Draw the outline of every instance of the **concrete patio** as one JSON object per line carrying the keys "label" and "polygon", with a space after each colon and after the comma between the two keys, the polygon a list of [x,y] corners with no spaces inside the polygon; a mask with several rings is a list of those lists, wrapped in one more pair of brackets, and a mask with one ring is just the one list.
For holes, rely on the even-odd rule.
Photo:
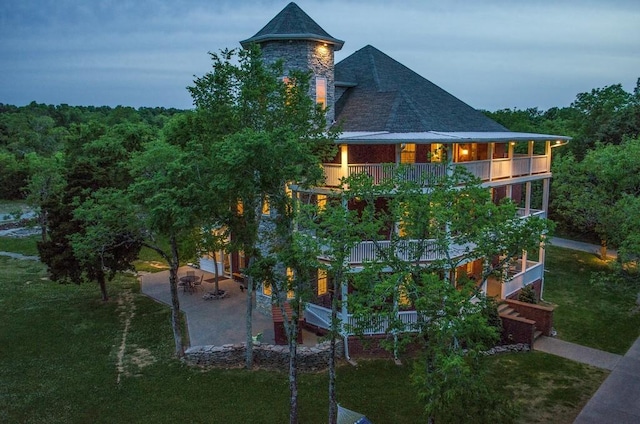
{"label": "concrete patio", "polygon": [[[178,273],[179,277],[185,276],[188,271],[195,271],[197,278],[204,274],[202,286],[194,293],[186,292],[179,286],[179,294],[180,308],[186,316],[191,346],[235,344],[246,342],[246,327],[245,323],[246,305],[246,292],[241,292],[241,285],[231,279],[222,277],[219,283],[219,288],[226,291],[226,296],[221,299],[204,300],[203,295],[214,290],[214,283],[215,275],[211,273],[185,266],[180,268]],[[169,271],[141,275],[140,280],[142,293],[170,307],[171,301],[169,282]],[[255,293],[253,303],[253,335],[262,334],[262,342],[271,344],[275,342],[273,323],[271,317],[255,310]],[[303,330],[304,346],[314,346],[317,342],[316,334]]]}

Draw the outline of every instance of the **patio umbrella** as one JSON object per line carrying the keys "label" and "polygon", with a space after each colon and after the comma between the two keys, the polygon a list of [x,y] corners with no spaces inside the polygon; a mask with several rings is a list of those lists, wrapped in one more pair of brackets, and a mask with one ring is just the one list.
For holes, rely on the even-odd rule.
{"label": "patio umbrella", "polygon": [[372,424],[363,414],[344,408],[338,404],[337,423],[340,424]]}

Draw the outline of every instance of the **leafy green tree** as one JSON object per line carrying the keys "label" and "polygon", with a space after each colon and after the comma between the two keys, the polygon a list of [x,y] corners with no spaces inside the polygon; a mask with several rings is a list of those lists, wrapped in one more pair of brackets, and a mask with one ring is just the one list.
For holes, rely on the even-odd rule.
{"label": "leafy green tree", "polygon": [[60,152],[48,157],[44,157],[34,153],[27,154],[24,159],[29,169],[30,176],[26,189],[27,195],[26,200],[29,205],[34,208],[37,214],[38,223],[41,229],[41,241],[45,243],[48,239],[47,233],[49,218],[48,220],[49,212],[43,205],[59,202],[62,196],[62,191],[65,185],[64,174],[64,155]]}
{"label": "leafy green tree", "polygon": [[633,93],[626,92],[620,83],[600,88],[593,89],[589,92],[579,93],[571,106],[580,114],[575,121],[578,143],[573,143],[572,149],[577,157],[581,158],[586,154],[587,150],[595,147],[597,143],[612,144],[621,144],[625,135],[634,138],[640,133],[640,80],[639,78]]}
{"label": "leafy green tree", "polygon": [[[595,234],[601,240],[603,256],[606,257],[606,246],[611,244],[617,247],[634,245],[633,239],[638,235],[634,221],[636,217],[632,215],[640,188],[640,138],[626,139],[619,145],[607,144],[596,144],[595,148],[587,153],[580,163],[572,156],[565,157],[554,164],[553,202],[554,211],[577,231],[588,234]],[[632,248],[628,253],[633,257]]]}
{"label": "leafy green tree", "polygon": [[41,213],[47,215],[49,239],[38,242],[38,248],[41,259],[47,265],[50,276],[54,280],[80,283],[87,279],[96,281],[100,285],[103,301],[108,299],[105,280],[116,272],[130,267],[130,263],[137,253],[139,246],[137,242],[121,242],[102,244],[100,248],[92,243],[103,239],[90,240],[96,233],[87,232],[88,223],[83,217],[74,212],[97,191],[109,188],[123,190],[130,182],[126,166],[126,162],[133,152],[140,149],[145,141],[153,137],[153,132],[147,132],[145,127],[132,128],[125,126],[115,126],[108,129],[101,125],[80,125],[66,144],[62,196],[52,196],[43,201]]}
{"label": "leafy green tree", "polygon": [[[283,246],[282,241],[290,238],[286,231],[275,231],[276,227],[290,231],[293,214],[286,188],[289,183],[309,185],[319,181],[322,175],[319,165],[322,157],[331,151],[331,134],[325,134],[324,113],[314,105],[308,94],[308,74],[290,73],[287,84],[282,78],[283,73],[281,64],[266,66],[263,62],[258,47],[241,51],[226,50],[218,54],[211,54],[213,70],[194,81],[194,85],[189,88],[196,107],[195,126],[197,133],[195,137],[209,160],[206,171],[210,173],[209,193],[216,193],[210,200],[227,206],[230,212],[222,222],[233,236],[229,249],[243,252],[250,262],[245,270],[247,289],[247,368],[252,367],[252,344],[251,301],[256,282],[261,283],[268,272],[274,275],[273,266],[283,269],[282,259],[274,253],[273,246]],[[265,218],[263,207],[267,202],[272,212],[273,218]],[[270,226],[274,231],[261,231]]]}
{"label": "leafy green tree", "polygon": [[[452,422],[464,414],[469,387],[479,387],[482,378],[480,364],[472,360],[478,352],[491,346],[497,335],[484,313],[486,300],[479,290],[489,276],[504,269],[507,263],[520,255],[523,250],[537,249],[552,228],[548,221],[533,217],[522,219],[517,217],[515,206],[508,202],[497,205],[492,202],[490,192],[468,173],[458,169],[441,178],[430,178],[422,184],[406,178],[401,167],[389,180],[376,185],[367,177],[350,183],[349,187],[361,202],[359,219],[370,221],[370,232],[366,237],[375,247],[375,256],[363,264],[363,271],[351,275],[355,291],[349,295],[348,307],[356,323],[352,330],[360,334],[369,329],[386,332],[388,339],[387,346],[397,359],[400,350],[409,342],[425,342],[423,360],[414,377],[428,416],[439,421]],[[453,281],[452,273],[459,265],[482,258],[484,265],[479,281],[473,283],[463,278]],[[417,320],[409,325],[403,321],[400,313],[404,308],[415,308]],[[476,408],[492,400],[490,393],[479,391],[473,401]],[[510,415],[507,408],[497,410],[506,417]],[[493,422],[486,413],[485,418],[478,416],[484,422]],[[455,398],[460,408],[451,409]],[[380,206],[382,198],[386,207]]]}

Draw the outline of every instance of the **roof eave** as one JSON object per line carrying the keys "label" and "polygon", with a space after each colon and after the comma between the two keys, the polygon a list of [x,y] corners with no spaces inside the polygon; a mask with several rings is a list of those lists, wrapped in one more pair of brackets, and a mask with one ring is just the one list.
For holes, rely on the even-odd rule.
{"label": "roof eave", "polygon": [[255,36],[245,40],[240,41],[241,46],[246,49],[251,43],[263,43],[269,41],[303,40],[312,41],[330,44],[334,46],[334,51],[340,51],[344,44],[344,41],[329,37],[323,37],[317,34],[267,34],[265,35]]}
{"label": "roof eave", "polygon": [[336,141],[338,144],[385,144],[404,143],[409,142],[418,144],[437,143],[445,144],[474,142],[479,143],[525,141],[570,141],[572,137],[556,135],[528,133],[508,132],[467,133],[461,132],[438,132],[432,131],[420,133],[393,133],[382,131],[377,132],[346,132],[341,134]]}

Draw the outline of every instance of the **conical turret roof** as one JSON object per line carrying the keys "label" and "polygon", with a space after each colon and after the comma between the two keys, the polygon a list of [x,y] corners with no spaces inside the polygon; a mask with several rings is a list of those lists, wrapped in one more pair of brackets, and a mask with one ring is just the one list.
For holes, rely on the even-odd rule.
{"label": "conical turret roof", "polygon": [[240,42],[243,48],[247,47],[252,43],[262,43],[268,41],[299,40],[307,40],[323,42],[334,46],[335,52],[342,48],[344,41],[332,37],[311,18],[295,3],[291,2],[256,34],[252,37]]}

